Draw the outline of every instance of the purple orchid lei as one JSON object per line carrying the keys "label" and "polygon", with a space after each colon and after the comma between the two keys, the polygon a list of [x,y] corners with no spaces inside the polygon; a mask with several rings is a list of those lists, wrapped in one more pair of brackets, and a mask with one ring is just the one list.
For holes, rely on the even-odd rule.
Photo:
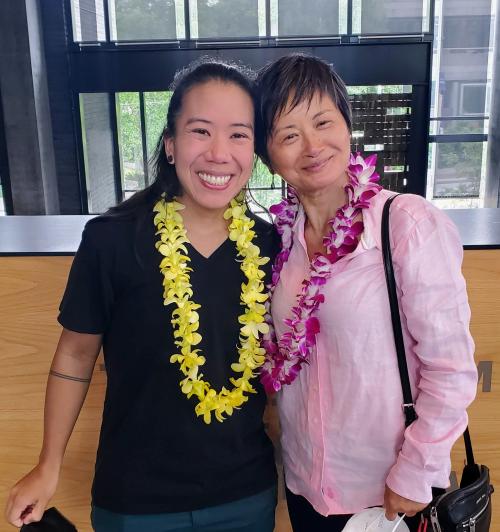
{"label": "purple orchid lei", "polygon": [[266,359],[261,369],[261,382],[268,393],[279,391],[283,385],[293,383],[304,363],[308,363],[316,344],[316,336],[320,330],[319,319],[313,315],[326,299],[321,290],[331,275],[331,266],[342,257],[354,251],[364,227],[362,221],[354,221],[362,209],[369,208],[370,200],[383,188],[377,183],[381,177],[375,171],[377,155],[372,155],[364,159],[359,153],[351,154],[347,172],[349,180],[345,188],[348,200],[346,204],[338,210],[334,218],[329,220],[330,232],[323,240],[327,254],[317,254],[311,261],[309,279],[302,282],[302,290],[297,299],[297,303],[291,310],[292,317],[284,320],[287,329],[279,341],[277,340],[270,311],[270,301],[280,278],[281,271],[289,257],[293,241],[293,227],[299,208],[299,200],[294,189],[288,186],[288,197],[270,208],[271,213],[276,215],[275,224],[282,241],[282,246],[273,266],[271,283],[268,287],[270,296],[265,304],[266,310],[265,320],[269,327],[269,332],[263,336],[262,345],[266,351]]}

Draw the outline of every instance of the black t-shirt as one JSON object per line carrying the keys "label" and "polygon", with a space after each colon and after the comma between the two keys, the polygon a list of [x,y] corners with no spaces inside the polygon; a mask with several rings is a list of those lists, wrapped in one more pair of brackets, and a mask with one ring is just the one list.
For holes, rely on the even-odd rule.
{"label": "black t-shirt", "polygon": [[[114,512],[133,514],[189,511],[236,500],[262,491],[275,483],[275,470],[272,445],[264,431],[262,418],[266,397],[257,377],[252,381],[258,392],[222,423],[215,419],[208,425],[194,413],[196,398],[187,399],[179,385],[183,377],[178,365],[170,363],[170,357],[175,351],[171,319],[172,305],[163,306],[163,277],[158,267],[162,257],[155,247],[156,236],[152,215],[133,220],[103,215],[87,223],[71,269],[58,320],[67,329],[83,333],[103,334],[103,347],[107,377],[107,387],[92,495],[94,504]],[[239,316],[244,308],[240,303],[241,284],[245,279],[236,256],[235,243],[227,239],[209,258],[205,258],[188,244],[194,301],[199,304],[201,347],[206,360],[201,372],[214,388],[231,387],[228,377],[237,376],[229,366],[238,359]],[[255,217],[256,242],[263,256],[274,257],[278,250],[278,237],[270,224]],[[268,282],[272,262],[265,266]]]}

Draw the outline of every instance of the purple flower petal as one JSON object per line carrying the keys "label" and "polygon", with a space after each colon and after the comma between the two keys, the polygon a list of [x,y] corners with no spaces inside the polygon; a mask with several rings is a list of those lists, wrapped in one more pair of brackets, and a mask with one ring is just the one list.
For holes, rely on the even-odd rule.
{"label": "purple flower petal", "polygon": [[[269,324],[269,331],[263,338],[262,345],[266,351],[266,359],[261,369],[261,382],[268,393],[278,392],[283,385],[291,384],[299,373],[303,364],[308,364],[316,345],[316,336],[320,330],[320,322],[314,314],[326,299],[321,289],[332,274],[331,267],[338,260],[354,251],[358,245],[359,237],[363,231],[363,223],[355,219],[361,210],[369,207],[370,200],[383,188],[378,183],[380,176],[375,170],[377,155],[373,154],[364,159],[360,153],[350,154],[349,166],[347,170],[349,181],[345,188],[348,200],[347,204],[339,209],[333,219],[328,222],[331,231],[322,239],[328,253],[315,255],[311,263],[310,278],[302,282],[302,289],[291,312],[291,317],[284,320],[287,329],[278,342],[272,323],[269,300],[266,304],[265,322]],[[289,186],[286,198],[269,209],[276,216],[275,225],[282,239],[282,247],[272,268],[272,278],[269,292],[271,297],[279,281],[282,268],[288,259],[293,242],[293,227],[299,207],[297,192]]]}

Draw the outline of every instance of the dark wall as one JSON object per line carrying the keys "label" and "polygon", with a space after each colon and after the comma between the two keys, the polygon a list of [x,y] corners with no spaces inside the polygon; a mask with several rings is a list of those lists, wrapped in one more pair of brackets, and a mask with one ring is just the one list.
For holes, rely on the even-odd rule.
{"label": "dark wall", "polygon": [[13,210],[15,214],[54,214],[58,212],[57,182],[54,164],[54,155],[51,142],[52,134],[41,23],[37,0],[1,0],[0,5],[0,89],[2,101],[5,141],[10,177]]}
{"label": "dark wall", "polygon": [[58,186],[58,193],[60,208],[60,214],[82,214],[82,201],[78,171],[77,141],[73,113],[72,93],[70,87],[70,75],[67,48],[67,31],[64,14],[64,3],[60,0],[52,0],[48,2],[40,2],[46,58],[47,78],[51,114],[53,145]]}

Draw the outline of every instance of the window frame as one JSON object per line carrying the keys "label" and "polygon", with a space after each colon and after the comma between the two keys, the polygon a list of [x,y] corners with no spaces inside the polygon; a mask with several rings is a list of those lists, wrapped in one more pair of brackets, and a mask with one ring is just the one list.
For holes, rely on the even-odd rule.
{"label": "window frame", "polygon": [[[72,95],[75,102],[81,92],[108,92],[113,99],[118,92],[168,91],[174,72],[199,56],[208,54],[242,62],[252,67],[257,68],[287,52],[299,51],[316,55],[334,64],[347,85],[412,85],[412,133],[407,161],[410,168],[406,191],[425,196],[426,186],[429,125],[431,60],[433,37],[431,33],[401,36],[393,35],[388,36],[352,35],[352,0],[347,0],[348,14],[348,35],[315,37],[301,36],[297,38],[273,37],[242,39],[222,39],[216,42],[211,39],[190,39],[189,24],[186,23],[186,39],[169,42],[110,42],[108,1],[104,0],[107,42],[73,42],[70,0],[59,0],[65,7],[68,55]],[[81,120],[78,115],[75,120],[79,166],[79,180],[82,193],[82,210],[88,211],[84,163],[81,153]],[[117,155],[114,169],[118,178],[117,193],[122,198],[120,161]],[[266,0],[266,33],[270,34],[270,0]],[[430,28],[434,28],[433,19],[433,0],[430,4]],[[185,1],[185,22],[189,21],[189,2]],[[112,134],[118,147],[116,127]],[[142,72],[138,80],[137,72]]]}

